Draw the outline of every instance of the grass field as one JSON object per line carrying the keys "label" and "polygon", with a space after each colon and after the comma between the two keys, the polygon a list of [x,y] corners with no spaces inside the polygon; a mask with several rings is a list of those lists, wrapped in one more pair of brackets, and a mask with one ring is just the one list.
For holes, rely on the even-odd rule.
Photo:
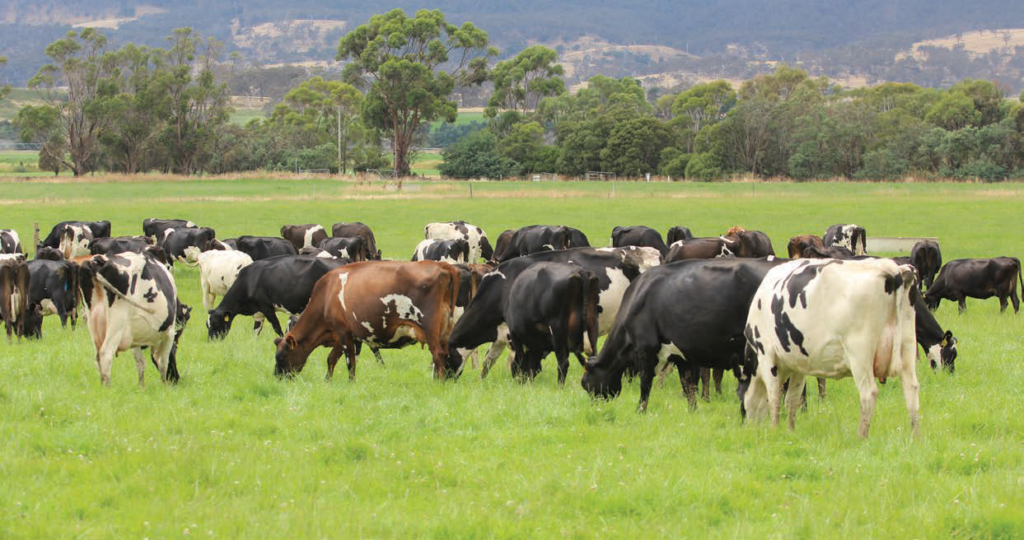
{"label": "grass field", "polygon": [[[0,345],[0,538],[181,538],[432,537],[571,538],[648,537],[1021,538],[1024,532],[1024,417],[1020,415],[1024,317],[999,313],[997,301],[969,300],[965,316],[945,302],[935,316],[960,339],[957,375],[934,373],[921,364],[921,437],[912,441],[899,383],[882,386],[870,440],[857,439],[858,401],[852,380],[833,382],[825,402],[812,397],[794,432],[740,424],[732,377],[726,376],[725,393],[689,412],[676,379],[654,389],[647,414],[636,414],[638,388],[630,383],[614,402],[593,402],[579,386],[580,366],[572,364],[566,388],[558,388],[551,359],[533,384],[518,384],[501,368],[482,381],[469,369],[457,383],[431,380],[428,352],[417,347],[385,352],[386,367],[364,352],[356,380],[324,381],[326,351],[318,351],[294,381],[274,379],[272,334],[253,337],[242,317],[224,342],[209,343],[205,335],[196,269],[175,267],[180,297],[196,308],[179,351],[180,385],[166,388],[150,366],[145,388],[138,388],[130,353],[115,360],[111,388],[101,388],[87,329],[62,330],[53,316],[46,321],[43,341]],[[780,251],[795,233],[821,233],[833,222],[856,222],[876,236],[938,236],[945,258],[1023,254],[1024,242],[1015,231],[1024,197],[1024,185],[475,183],[471,200],[467,184],[426,184],[397,196],[331,181],[218,180],[159,183],[6,183],[0,228],[16,228],[27,245],[33,221],[45,229],[63,219],[111,219],[114,234],[139,234],[143,217],[181,217],[214,227],[222,238],[245,233],[275,235],[282,224],[362,220],[372,226],[385,257],[407,259],[429,221],[466,219],[495,236],[506,228],[534,223],[564,223],[580,227],[595,245],[605,245],[614,224],[688,225],[699,235],[719,234],[732,224],[765,230]]]}
{"label": "grass field", "polygon": [[0,151],[0,175],[23,175],[40,172],[38,168],[38,151],[13,150]]}

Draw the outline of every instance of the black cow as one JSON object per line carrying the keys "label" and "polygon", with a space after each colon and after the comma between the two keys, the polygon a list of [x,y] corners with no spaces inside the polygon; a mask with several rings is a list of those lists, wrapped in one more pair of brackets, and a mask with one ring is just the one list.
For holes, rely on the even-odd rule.
{"label": "black cow", "polygon": [[45,315],[56,313],[60,319],[62,327],[66,327],[68,320],[71,320],[73,329],[76,324],[79,287],[78,282],[79,275],[77,265],[68,261],[55,261],[43,259],[35,259],[28,262],[30,281],[28,300],[28,311],[24,331],[26,336],[32,338],[42,338],[42,322]]}
{"label": "black cow", "polygon": [[326,230],[320,225],[314,224],[307,224],[303,225],[283,225],[280,231],[282,237],[288,240],[295,246],[296,250],[301,250],[306,247],[314,247],[324,240],[328,237]]}
{"label": "black cow", "polygon": [[559,226],[531,225],[521,228],[514,232],[508,247],[504,252],[500,260],[502,262],[543,251],[569,249],[572,235],[569,227]]}
{"label": "black cow", "polygon": [[713,260],[698,260],[677,262],[650,269],[632,283],[624,296],[616,321],[600,353],[586,363],[582,385],[591,395],[608,398],[617,396],[621,392],[623,374],[628,370],[638,370],[641,379],[639,411],[646,410],[650,390],[659,363],[670,362],[675,364],[691,407],[696,407],[695,381],[699,368],[731,369],[741,382],[738,394],[741,400],[750,376],[742,371],[741,366],[745,344],[743,333],[750,304],[761,282],[770,269],[787,260],[724,258]]}
{"label": "black cow", "polygon": [[942,265],[942,260],[941,251],[937,242],[929,240],[925,240],[916,243],[912,248],[910,258],[910,262],[917,270],[920,278],[919,282],[922,292],[931,286],[934,281],[935,277]]}
{"label": "black cow", "polygon": [[851,259],[855,257],[854,253],[845,247],[836,245],[824,247],[818,247],[813,245],[805,248],[798,258],[818,258]]}
{"label": "black cow", "polygon": [[1017,294],[1017,284],[1021,274],[1021,263],[1017,257],[998,257],[989,259],[959,259],[948,262],[940,271],[936,279],[924,294],[925,300],[930,309],[935,310],[943,299],[958,301],[960,314],[966,310],[965,297],[985,299],[995,296],[999,298],[1001,312],[1007,309],[1007,297],[1012,301],[1015,313],[1019,311],[1019,298]]}
{"label": "black cow", "polygon": [[373,231],[368,226],[361,222],[354,222],[350,223],[340,222],[332,225],[332,237],[345,238],[359,236],[365,240],[369,254],[368,260],[381,260],[382,253],[377,247]]}
{"label": "black cow", "polygon": [[[290,241],[277,237],[263,237],[244,235],[235,239],[235,249],[247,254],[255,261],[283,255],[297,255],[297,251]],[[223,243],[228,244],[228,240]]]}
{"label": "black cow", "polygon": [[[253,316],[258,314],[270,321],[274,330],[280,337],[283,333],[276,312],[278,308],[292,314],[300,314],[309,300],[313,287],[318,279],[331,270],[347,264],[345,260],[295,255],[291,256],[279,256],[255,261],[241,270],[233,284],[216,308],[210,311],[207,323],[209,339],[222,339],[229,331],[233,318],[239,315]],[[254,329],[258,331],[262,323],[257,319]]]}
{"label": "black cow", "polygon": [[489,260],[496,263],[501,260],[511,243],[511,240],[513,236],[518,229],[509,229],[502,232],[497,239],[492,254],[492,256]]}
{"label": "black cow", "polygon": [[566,227],[570,233],[568,248],[591,247],[588,239],[584,233],[578,229],[571,227]]}
{"label": "black cow", "polygon": [[558,383],[563,386],[569,367],[568,357],[571,352],[581,357],[584,350],[584,336],[589,337],[589,350],[597,350],[597,331],[598,279],[593,273],[574,264],[558,263],[538,263],[530,266],[516,277],[510,289],[504,315],[510,335],[510,344],[516,355],[510,370],[515,378],[533,379],[541,369],[541,361],[551,352],[555,352],[558,368]]}
{"label": "black cow", "polygon": [[59,249],[53,248],[46,246],[40,246],[37,250],[34,256],[35,259],[45,259],[57,261],[61,261],[66,260]]}
{"label": "black cow", "polygon": [[353,262],[357,262],[371,260],[372,254],[366,241],[362,236],[354,236],[352,237],[335,237],[323,239],[317,247],[335,257],[339,257],[346,258]]}
{"label": "black cow", "polygon": [[674,226],[667,231],[666,243],[670,246],[676,242],[693,238],[694,236],[689,228],[684,226]]}
{"label": "black cow", "polygon": [[171,264],[176,260],[185,260],[187,248],[195,248],[201,252],[210,250],[217,234],[214,229],[206,227],[197,228],[167,229],[161,244]]}
{"label": "black cow", "polygon": [[739,238],[740,246],[736,254],[737,257],[751,258],[761,258],[775,255],[773,247],[769,236],[765,232],[754,230],[746,230],[740,227],[734,227],[727,232],[726,237],[735,236]]}
{"label": "black cow", "polygon": [[662,239],[661,234],[656,230],[646,226],[617,226],[612,230],[611,239],[612,247],[634,246],[643,247],[650,247],[656,249],[660,252],[663,258],[668,252],[668,247]]}
{"label": "black cow", "polygon": [[867,254],[866,245],[866,229],[855,224],[837,224],[829,227],[822,239],[823,243],[825,247],[834,246],[840,246],[845,247],[850,250],[856,255],[863,255]]}
{"label": "black cow", "polygon": [[109,221],[105,220],[103,221],[67,221],[61,222],[55,225],[47,236],[40,243],[40,245],[55,248],[59,248],[65,227],[69,225],[76,226],[86,226],[91,232],[91,238],[111,237],[111,225]]}
{"label": "black cow", "polygon": [[164,238],[164,232],[168,229],[173,229],[196,228],[196,224],[190,221],[181,219],[166,219],[148,218],[143,220],[142,228],[144,236],[152,237],[159,242]]}
{"label": "black cow", "polygon": [[432,239],[427,239],[420,242],[417,246],[412,257],[412,261],[426,260],[441,261],[448,262],[454,264],[471,262],[471,250],[469,242],[463,239],[446,240]]}
{"label": "black cow", "polygon": [[149,237],[141,236],[123,236],[117,237],[94,238],[89,245],[91,254],[111,254],[125,252],[141,253],[152,245],[152,241]]}
{"label": "black cow", "polygon": [[20,240],[18,233],[12,229],[0,229],[0,254],[15,254],[24,252]]}
{"label": "black cow", "polygon": [[593,248],[575,248],[570,250],[547,251],[513,259],[501,264],[493,271],[484,276],[472,302],[455,325],[449,338],[449,357],[446,363],[450,372],[457,374],[462,370],[464,356],[485,343],[493,343],[482,368],[481,378],[485,376],[506,345],[507,333],[504,316],[509,299],[509,291],[516,277],[530,266],[542,262],[573,263],[597,275],[599,292],[598,321],[598,333],[604,333],[614,322],[620,300],[629,283],[640,274],[640,266],[636,257],[628,255],[625,250],[601,250]]}

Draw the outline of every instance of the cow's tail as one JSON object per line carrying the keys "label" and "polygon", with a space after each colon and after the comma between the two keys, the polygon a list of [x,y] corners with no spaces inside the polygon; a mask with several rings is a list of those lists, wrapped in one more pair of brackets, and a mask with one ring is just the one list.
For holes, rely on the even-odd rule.
{"label": "cow's tail", "polygon": [[1014,256],[1013,260],[1016,262],[1018,269],[1018,284],[1021,289],[1021,297],[1024,298],[1024,279],[1022,279],[1022,269],[1020,260]]}
{"label": "cow's tail", "polygon": [[586,330],[591,349],[594,355],[597,355],[598,327],[598,309],[600,286],[599,288],[598,278],[589,271],[583,274],[583,312]]}
{"label": "cow's tail", "polygon": [[445,288],[451,292],[447,302],[449,326],[448,330],[449,334],[454,325],[453,321],[451,322],[454,316],[460,287],[460,281],[458,271],[454,266],[446,264],[445,267],[448,278],[451,286]]}
{"label": "cow's tail", "polygon": [[99,271],[93,273],[94,279],[100,283],[107,290],[130,304],[135,307],[153,315],[157,314],[155,310],[131,298],[124,294],[111,284]]}
{"label": "cow's tail", "polygon": [[[912,291],[916,286],[916,273],[912,270],[905,271],[901,266],[897,266],[895,273],[886,273],[885,280],[885,292],[891,294],[895,303],[895,316],[896,320],[890,353],[889,372],[901,372],[904,368],[903,363],[902,350],[906,319],[909,317],[910,321],[914,321],[914,313],[906,313],[907,309],[913,310],[913,304],[910,296]],[[897,365],[900,368],[894,369]]]}

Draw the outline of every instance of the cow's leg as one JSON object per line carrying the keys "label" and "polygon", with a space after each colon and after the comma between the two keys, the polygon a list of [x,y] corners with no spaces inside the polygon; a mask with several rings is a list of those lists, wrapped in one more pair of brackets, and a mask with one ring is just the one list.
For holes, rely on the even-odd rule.
{"label": "cow's leg", "polygon": [[788,411],[788,426],[790,431],[795,430],[795,418],[803,400],[802,395],[804,394],[805,382],[806,376],[794,373],[789,380],[789,388],[786,394],[785,400]]}
{"label": "cow's leg", "polygon": [[260,312],[256,312],[253,316],[253,328],[254,336],[257,337],[260,335],[263,327],[264,319],[264,315]]}
{"label": "cow's leg", "polygon": [[[658,379],[659,387],[664,387],[664,383],[667,376],[673,367],[674,366],[671,362],[667,362],[661,370],[657,374]],[[682,374],[680,371],[680,376],[682,379]]]}
{"label": "cow's leg", "polygon": [[327,359],[327,371],[325,379],[328,381],[332,380],[334,370],[337,362],[340,357],[345,350],[345,346],[332,347]]}
{"label": "cow's leg", "polygon": [[759,372],[755,372],[750,381],[741,406],[741,417],[744,413],[752,422],[757,421],[763,421],[766,415],[767,395],[767,387],[764,380],[760,375]]}
{"label": "cow's leg", "polygon": [[655,375],[656,364],[644,361],[642,365],[640,373],[640,400],[638,408],[638,412],[642,413],[646,412],[651,389]]}
{"label": "cow's leg", "polygon": [[697,406],[697,379],[699,375],[698,369],[689,364],[684,365],[681,357],[675,356],[670,358],[670,364],[674,363],[678,372],[683,392],[686,399],[687,399],[690,410],[696,410]]}
{"label": "cow's leg", "polygon": [[[496,361],[508,345],[507,334],[499,333],[497,340],[492,343],[483,361],[481,372],[481,379],[485,378]],[[514,350],[510,350],[509,363],[510,369],[514,358]]]}
{"label": "cow's leg", "polygon": [[376,360],[381,366],[385,365],[384,361],[378,348],[371,345],[369,347]]}
{"label": "cow's leg", "polygon": [[965,301],[965,295],[958,293],[956,297],[958,304],[958,313],[963,314],[967,309]]}
{"label": "cow's leg", "polygon": [[509,344],[511,352],[517,353],[513,356],[511,356],[510,369],[512,377],[522,382],[525,380],[524,369],[524,363],[528,360],[526,357],[525,351],[518,341],[511,341]]}
{"label": "cow's leg", "polygon": [[820,400],[824,400],[826,397],[826,379],[818,376],[817,381]]}
{"label": "cow's leg", "polygon": [[702,387],[701,392],[701,399],[706,402],[710,402],[710,384],[711,372],[710,368],[701,367],[699,371],[700,382]]}
{"label": "cow's leg", "polygon": [[140,387],[144,387],[144,382],[145,364],[143,352],[141,347],[133,347],[132,351],[135,359],[138,375],[138,382]]}
{"label": "cow's leg", "polygon": [[918,416],[919,408],[919,384],[916,373],[917,351],[917,345],[914,338],[904,340],[902,351],[902,370],[899,375],[904,396],[910,419],[912,436],[916,437],[918,433],[918,428],[919,420]]}
{"label": "cow's leg", "polygon": [[152,347],[151,353],[154,361],[160,373],[162,383],[177,382],[177,372],[174,373],[174,380],[169,380],[170,358],[175,345],[173,331],[158,345]]}
{"label": "cow's leg", "polygon": [[281,337],[285,336],[281,326],[275,310],[271,309],[269,312],[265,312],[264,314],[266,318],[270,323],[277,336]]}
{"label": "cow's leg", "polygon": [[878,394],[878,389],[873,371],[872,357],[869,355],[862,358],[851,359],[852,374],[860,397],[860,420],[858,431],[859,437],[867,438]]}
{"label": "cow's leg", "polygon": [[344,347],[347,357],[347,365],[349,373],[349,380],[352,381],[355,379],[356,371],[356,362],[357,356],[355,350],[355,345],[353,337],[350,333],[346,332],[341,335],[341,341],[344,345]]}
{"label": "cow's leg", "polygon": [[722,395],[722,383],[724,375],[725,369],[715,368],[712,373],[715,389],[717,395]]}
{"label": "cow's leg", "polygon": [[105,337],[103,344],[97,354],[97,361],[102,385],[110,386],[110,373],[112,362],[117,352],[117,348],[121,340],[118,332],[116,335],[110,335],[113,333],[108,333]]}
{"label": "cow's leg", "polygon": [[470,354],[471,365],[474,370],[478,368],[479,364],[479,358],[478,349],[474,348]]}
{"label": "cow's leg", "polygon": [[[764,383],[767,396],[768,409],[773,427],[778,427],[780,417],[781,397],[783,381],[788,378],[788,374],[781,373],[775,363],[775,359],[770,355],[759,358],[758,373]],[[763,364],[760,360],[764,360]]]}

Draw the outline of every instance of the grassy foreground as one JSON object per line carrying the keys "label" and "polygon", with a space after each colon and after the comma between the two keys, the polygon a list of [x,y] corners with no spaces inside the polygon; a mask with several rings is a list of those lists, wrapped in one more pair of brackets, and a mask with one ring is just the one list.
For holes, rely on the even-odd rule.
{"label": "grassy foreground", "polygon": [[[0,344],[0,538],[148,538],[464,537],[895,537],[1020,538],[1024,533],[1024,419],[1020,415],[1024,318],[998,312],[998,302],[969,300],[965,316],[944,302],[936,318],[961,339],[957,375],[935,374],[920,363],[922,436],[912,441],[899,383],[883,385],[869,441],[855,437],[859,403],[851,380],[831,383],[828,401],[812,397],[794,432],[740,424],[733,379],[726,375],[725,394],[688,412],[676,378],[653,390],[648,414],[635,414],[639,390],[632,383],[615,402],[594,402],[579,388],[580,366],[573,364],[566,387],[558,389],[551,364],[532,385],[516,384],[502,368],[482,382],[471,369],[458,382],[439,384],[430,378],[428,352],[417,347],[385,352],[386,367],[363,354],[355,381],[324,381],[326,351],[314,353],[301,375],[286,383],[272,377],[272,331],[254,339],[242,317],[224,343],[206,341],[196,269],[175,268],[180,297],[196,308],[178,354],[182,383],[166,388],[150,367],[144,389],[137,386],[133,359],[125,352],[115,360],[111,388],[101,388],[87,329],[62,330],[53,316],[46,321],[43,341]],[[766,231],[782,253],[790,235],[821,232],[833,222],[857,222],[875,236],[939,236],[945,258],[1024,254],[1024,241],[1015,231],[1024,197],[1023,185],[673,184],[477,183],[471,200],[466,184],[423,184],[398,196],[329,181],[246,180],[156,183],[4,184],[0,228],[15,228],[29,245],[33,221],[44,230],[62,219],[111,219],[114,234],[139,234],[144,217],[183,217],[216,228],[222,238],[245,233],[275,235],[282,224],[362,220],[373,227],[385,256],[407,260],[428,221],[466,218],[495,236],[507,227],[556,222],[580,227],[596,245],[606,245],[613,225],[690,226],[697,235],[717,235],[734,223]]]}

